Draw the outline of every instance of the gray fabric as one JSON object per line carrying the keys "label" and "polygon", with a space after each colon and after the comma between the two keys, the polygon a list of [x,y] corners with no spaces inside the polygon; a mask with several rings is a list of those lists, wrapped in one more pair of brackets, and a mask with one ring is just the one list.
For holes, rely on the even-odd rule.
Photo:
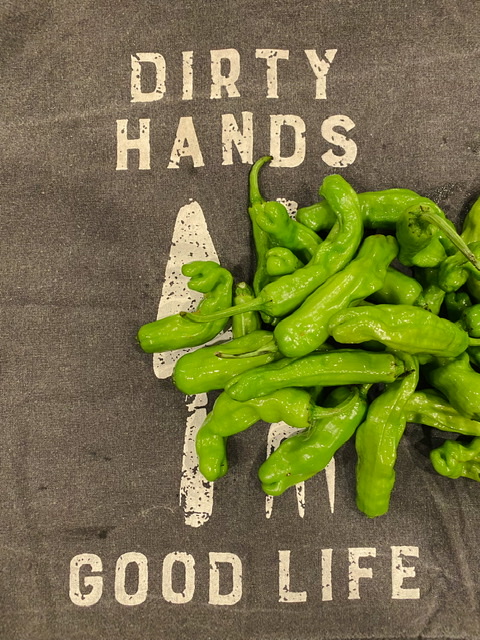
{"label": "gray fabric", "polygon": [[[267,425],[261,425],[230,440],[230,473],[215,486],[213,515],[200,528],[187,527],[178,497],[187,404],[169,380],[154,377],[151,359],[134,343],[138,326],[155,319],[177,211],[192,199],[200,203],[220,260],[240,280],[252,276],[253,254],[245,205],[248,167],[234,151],[234,165],[222,165],[221,115],[231,113],[240,124],[242,111],[253,113],[254,158],[269,152],[270,115],[298,115],[306,124],[306,157],[298,167],[266,169],[261,179],[266,194],[306,205],[314,202],[322,176],[337,170],[359,191],[403,186],[432,197],[458,222],[479,192],[478,12],[475,2],[446,0],[389,2],[370,0],[192,2],[31,0],[5,4],[0,10],[2,98],[1,266],[2,405],[0,638],[7,640],[174,639],[284,640],[371,638],[480,639],[478,486],[474,482],[446,480],[434,474],[428,461],[429,433],[411,424],[400,447],[391,513],[372,522],[356,510],[354,499],[354,447],[349,442],[337,456],[335,513],[330,511],[324,473],[307,482],[305,517],[299,517],[293,489],[275,501],[271,519],[265,516],[265,499],[255,474],[265,455]],[[130,56],[144,51],[163,54],[167,67],[165,97],[149,104],[130,102]],[[243,565],[242,598],[234,605],[209,604],[209,552],[235,553]],[[116,560],[126,552],[142,553],[149,562],[149,588],[145,603],[128,607],[114,598]],[[104,586],[101,600],[90,607],[77,606],[69,596],[69,564],[79,554],[96,554],[103,563]],[[137,170],[135,152],[131,152],[128,171],[116,171],[116,120],[127,119],[131,138],[139,118],[150,119],[151,170]],[[190,603],[171,604],[162,589],[163,560],[173,552],[187,553],[195,560],[195,590]],[[349,134],[359,149],[354,163],[336,170],[321,158],[332,146],[320,135],[323,121],[339,113],[356,124]],[[238,50],[242,67],[237,86],[241,97],[210,99],[210,50]],[[205,166],[196,168],[184,157],[178,169],[167,169],[180,117],[192,116]],[[421,590],[419,599],[392,599],[392,547],[418,547],[418,557],[403,557],[403,566],[415,566],[415,577],[405,577],[402,587]],[[327,76],[327,99],[315,99],[315,78],[303,50],[338,49]],[[360,579],[360,599],[349,599],[349,548],[374,548],[377,556],[360,558],[360,566],[373,568],[373,577]],[[278,61],[278,98],[267,98],[266,61],[255,57],[255,49],[288,49],[290,59]],[[290,590],[308,594],[305,602],[279,602],[279,551],[290,551]],[[194,51],[193,100],[182,100],[182,51]],[[322,601],[321,550],[332,549],[332,600]],[[231,569],[225,562],[220,569],[221,593],[229,593]],[[183,591],[182,566],[174,565],[173,589]],[[127,572],[127,591],[135,592],[134,565]],[[287,156],[293,142],[285,132],[283,153]]]}

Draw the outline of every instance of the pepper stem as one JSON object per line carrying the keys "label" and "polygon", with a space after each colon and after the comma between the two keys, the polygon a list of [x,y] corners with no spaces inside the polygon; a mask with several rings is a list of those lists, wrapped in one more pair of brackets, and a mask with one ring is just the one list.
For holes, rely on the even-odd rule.
{"label": "pepper stem", "polygon": [[469,346],[480,346],[480,338],[472,338],[470,337],[468,341]]}
{"label": "pepper stem", "polygon": [[265,200],[261,194],[259,187],[258,178],[260,170],[262,166],[273,159],[272,156],[263,156],[253,164],[250,170],[249,177],[249,192],[250,206],[253,206],[255,204],[261,204],[265,202]]}
{"label": "pepper stem", "polygon": [[243,313],[253,311],[261,311],[263,308],[263,302],[258,298],[254,298],[253,300],[237,305],[236,305],[223,309],[211,314],[201,314],[197,312],[186,312],[184,311],[180,312],[180,316],[184,317],[196,323],[209,323]]}
{"label": "pepper stem", "polygon": [[256,350],[255,350],[240,354],[227,353],[220,351],[216,352],[214,355],[222,359],[242,359],[255,357],[260,356],[267,355],[278,352],[278,346],[273,342],[271,346],[264,346]]}
{"label": "pepper stem", "polygon": [[432,212],[431,208],[425,205],[421,205],[419,215],[429,222],[437,226],[452,243],[465,257],[468,261],[472,263],[475,268],[480,271],[480,263],[467,244],[461,237],[450,225],[447,220]]}

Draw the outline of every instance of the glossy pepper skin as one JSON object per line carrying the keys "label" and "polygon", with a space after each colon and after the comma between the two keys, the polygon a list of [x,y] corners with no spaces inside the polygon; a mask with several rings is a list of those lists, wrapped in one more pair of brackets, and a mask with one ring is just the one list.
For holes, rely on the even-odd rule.
{"label": "glossy pepper skin", "polygon": [[460,413],[440,394],[432,389],[416,390],[408,399],[404,409],[407,421],[432,427],[442,431],[473,436],[480,436],[480,421],[471,419]]}
{"label": "glossy pepper skin", "polygon": [[[468,212],[463,222],[461,237],[468,245],[475,242],[480,242],[480,198],[478,198]],[[467,279],[467,287],[471,296],[473,297],[475,301],[480,302],[480,280],[472,275]]]}
{"label": "glossy pepper skin", "polygon": [[397,254],[398,246],[394,237],[377,234],[367,237],[361,246],[357,256],[342,270],[337,272],[307,298],[297,310],[279,322],[274,331],[274,335],[281,353],[287,357],[300,357],[312,352],[325,342],[329,336],[328,323],[331,317],[335,312],[363,299],[382,287],[388,266]]}
{"label": "glossy pepper skin", "polygon": [[428,380],[433,387],[439,391],[447,398],[451,405],[464,415],[475,420],[480,420],[480,374],[475,371],[470,364],[468,353],[463,353],[455,359],[437,358],[434,364],[426,368],[425,373]]}
{"label": "glossy pepper skin", "polygon": [[293,359],[285,358],[256,368],[239,375],[229,381],[224,388],[232,398],[241,401],[268,394],[285,387],[300,387],[331,386],[357,384],[366,384],[378,382],[393,382],[403,371],[403,362],[392,354],[386,353],[375,353],[359,350],[334,350],[311,354],[302,358]]}
{"label": "glossy pepper skin", "polygon": [[[184,355],[177,361],[173,373],[173,382],[178,389],[188,395],[203,393],[218,389],[223,389],[229,380],[235,376],[250,369],[266,364],[280,357],[273,335],[270,331],[257,330],[244,336],[225,343],[206,346]],[[248,354],[247,357],[219,357],[220,352],[228,356]]]}
{"label": "glossy pepper skin", "polygon": [[407,208],[399,217],[396,226],[396,235],[400,248],[398,259],[404,266],[436,267],[447,257],[442,241],[440,229],[424,216],[427,212],[437,214],[437,209],[432,208],[427,200],[418,202],[412,207]]}
{"label": "glossy pepper skin", "polygon": [[293,273],[296,270],[303,267],[304,265],[291,250],[284,247],[274,247],[267,252],[267,257],[266,266],[267,272],[271,278],[277,277]]}
{"label": "glossy pepper skin", "polygon": [[428,354],[447,357],[455,357],[464,352],[469,345],[469,338],[467,333],[455,324],[446,319],[435,315],[419,307],[407,305],[378,305],[366,307],[359,307],[342,310],[333,315],[329,324],[329,332],[336,341],[343,344],[355,344],[373,340],[380,342],[390,349],[398,350],[413,354]]}
{"label": "glossy pepper skin", "polygon": [[[404,212],[406,208],[412,206],[420,201],[427,202],[432,206],[438,208],[436,204],[424,198],[415,192],[407,189],[394,188],[386,190],[359,193],[358,195],[363,221],[366,228],[394,230],[399,217]],[[296,215],[297,220],[314,231],[318,232],[330,229],[335,221],[335,215],[327,201],[322,201],[307,207],[299,208]]]}
{"label": "glossy pepper skin", "polygon": [[[460,291],[458,292],[450,292],[445,295],[444,302],[446,313],[449,320],[453,322],[457,322],[461,319],[463,314],[468,308],[472,306],[471,300],[469,296],[466,292]],[[471,335],[469,331],[464,326],[463,328]]]}
{"label": "glossy pepper skin", "polygon": [[[215,337],[225,328],[226,323],[223,319],[202,325],[194,323],[187,318],[180,314],[174,314],[142,326],[139,330],[137,336],[140,347],[147,353],[155,353],[202,345]],[[232,303],[233,278],[229,272],[213,261],[194,261],[182,266],[182,274],[190,278],[188,285],[190,289],[203,293],[204,297],[198,306],[196,313],[201,314],[208,314],[229,307]]]}
{"label": "glossy pepper skin", "polygon": [[421,294],[414,303],[417,306],[419,306],[436,315],[440,313],[442,305],[444,301],[446,293],[439,285],[439,268],[415,268],[414,272],[416,280],[422,285],[423,289]]}
{"label": "glossy pepper skin", "polygon": [[286,208],[282,203],[275,201],[271,201],[264,204],[262,208],[257,211],[255,219],[259,227],[270,236],[272,244],[289,249],[302,260],[308,261],[312,258],[322,241],[320,237],[314,232],[295,220],[291,218]]}
{"label": "glossy pepper skin", "polygon": [[253,279],[253,289],[256,296],[270,280],[266,268],[267,252],[273,246],[270,235],[260,227],[257,222],[257,214],[262,211],[266,201],[260,192],[259,183],[259,172],[264,165],[272,160],[272,156],[263,156],[252,165],[249,174],[249,206],[248,211],[250,218],[256,258],[256,268]]}
{"label": "glossy pepper skin", "polygon": [[339,412],[342,409],[320,407],[315,404],[311,395],[307,390],[296,388],[285,388],[259,398],[253,398],[245,402],[239,402],[233,399],[224,392],[218,396],[212,410],[199,430],[196,439],[196,449],[199,459],[199,469],[207,480],[214,481],[224,476],[228,469],[226,442],[228,437],[246,430],[260,420],[270,423],[274,423],[282,421],[295,428],[306,429],[323,417]]}
{"label": "glossy pepper skin", "polygon": [[[480,280],[480,271],[462,253],[458,252],[446,258],[439,267],[439,272],[438,281],[443,290],[447,292],[455,292],[467,282],[471,278],[475,280]],[[475,258],[480,262],[480,242],[474,242],[468,246]]]}
{"label": "glossy pepper skin", "polygon": [[309,429],[286,439],[280,445],[267,459],[260,467],[258,474],[263,490],[267,495],[278,496],[291,486],[310,478],[324,469],[341,446],[351,438],[358,426],[364,418],[367,408],[366,393],[357,389],[353,396],[349,396],[350,390],[346,387],[338,387],[329,396],[326,401],[326,406],[335,405],[351,398],[342,411],[318,421]]}
{"label": "glossy pepper skin", "polygon": [[398,270],[393,267],[389,266],[386,271],[384,282],[381,288],[369,296],[369,300],[377,304],[415,304],[423,293],[423,286],[414,278]]}
{"label": "glossy pepper skin", "polygon": [[320,191],[336,213],[337,220],[324,242],[320,244],[314,256],[307,265],[290,274],[281,277],[265,286],[255,301],[247,305],[234,307],[209,317],[199,314],[185,314],[191,319],[197,322],[207,322],[249,310],[257,310],[274,317],[282,317],[293,311],[316,289],[332,275],[348,264],[355,254],[362,240],[363,226],[357,195],[351,186],[339,175],[333,174],[325,178]]}
{"label": "glossy pepper skin", "polygon": [[[232,330],[233,338],[238,338],[261,329],[262,325],[261,319],[257,311],[251,311],[233,316],[232,321]],[[254,299],[254,294],[250,286],[245,282],[241,282],[235,287],[234,304],[236,305],[243,304]]]}
{"label": "glossy pepper skin", "polygon": [[475,437],[469,444],[465,446],[458,441],[447,440],[444,444],[430,453],[430,458],[433,466],[437,473],[450,478],[455,479],[462,477],[474,480],[480,483],[480,437]]}
{"label": "glossy pepper skin", "polygon": [[397,381],[387,386],[383,393],[373,400],[369,407],[365,421],[357,429],[355,442],[357,454],[356,479],[356,496],[357,508],[371,518],[383,515],[389,510],[390,497],[395,483],[395,466],[398,446],[406,425],[405,406],[409,398],[414,392],[418,383],[419,367],[415,357],[404,354],[407,373]]}

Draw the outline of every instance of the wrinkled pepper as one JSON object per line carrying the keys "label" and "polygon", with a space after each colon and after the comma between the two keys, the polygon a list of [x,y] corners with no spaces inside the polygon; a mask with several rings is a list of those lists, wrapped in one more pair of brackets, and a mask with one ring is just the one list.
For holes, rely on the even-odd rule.
{"label": "wrinkled pepper", "polygon": [[377,235],[367,236],[362,244],[356,257],[342,270],[333,275],[306,299],[298,309],[279,322],[274,331],[274,335],[281,353],[287,357],[300,357],[312,352],[329,338],[328,322],[335,312],[363,299],[382,287],[388,266],[397,254],[398,246],[394,236]]}
{"label": "wrinkled pepper", "polygon": [[377,304],[415,304],[423,293],[423,286],[414,278],[402,272],[391,266],[389,266],[386,271],[384,282],[381,288],[370,295],[368,299]]}
{"label": "wrinkled pepper", "polygon": [[480,375],[471,366],[468,353],[463,353],[454,359],[442,358],[436,358],[435,362],[425,368],[425,373],[429,382],[448,399],[451,405],[464,415],[475,420],[480,420]]}
{"label": "wrinkled pepper", "polygon": [[437,473],[450,478],[455,479],[462,477],[474,480],[480,483],[480,437],[476,437],[466,446],[459,441],[447,440],[444,444],[430,452],[430,458],[433,466]]}
{"label": "wrinkled pepper", "polygon": [[[218,389],[223,389],[228,381],[235,376],[250,369],[266,364],[280,357],[272,332],[262,330],[258,330],[239,338],[220,344],[206,346],[184,355],[177,362],[173,371],[173,382],[178,389],[188,395],[204,393]],[[219,357],[220,352],[225,356],[241,356],[248,353],[247,357]]]}
{"label": "wrinkled pepper", "polygon": [[269,276],[273,278],[293,273],[296,270],[303,267],[304,265],[291,250],[284,247],[274,247],[267,252],[266,270]]}
{"label": "wrinkled pepper", "polygon": [[198,313],[186,313],[187,318],[200,323],[227,317],[244,311],[257,310],[274,317],[282,317],[293,311],[304,301],[306,297],[321,285],[332,275],[348,264],[355,254],[362,240],[363,226],[357,195],[351,186],[340,175],[334,174],[324,179],[321,189],[322,193],[337,215],[337,220],[326,239],[317,249],[315,254],[308,264],[292,273],[281,277],[265,286],[255,300],[248,304],[230,308],[208,317]]}
{"label": "wrinkled pepper", "polygon": [[228,470],[226,443],[228,437],[246,430],[260,420],[270,423],[274,423],[282,421],[295,428],[305,429],[315,424],[324,417],[340,413],[343,406],[331,406],[321,407],[315,404],[311,394],[307,390],[296,388],[285,388],[259,398],[253,398],[245,402],[239,402],[233,399],[225,392],[219,395],[211,411],[197,433],[196,440],[196,448],[199,459],[199,467],[201,472],[207,480],[214,481],[223,476]]}
{"label": "wrinkled pepper", "polygon": [[[138,330],[137,339],[142,350],[148,353],[157,353],[205,344],[219,334],[227,324],[225,320],[219,319],[203,325],[193,322],[182,314],[174,314],[144,325]],[[200,315],[213,313],[219,310],[229,307],[232,303],[233,278],[229,272],[213,261],[194,261],[182,266],[182,274],[191,279],[188,283],[188,288],[203,293],[204,297],[197,307],[196,313]]]}
{"label": "wrinkled pepper", "polygon": [[402,378],[387,386],[383,392],[373,400],[368,409],[366,419],[357,429],[355,442],[357,454],[356,477],[356,501],[358,509],[371,518],[383,515],[388,512],[391,494],[395,483],[395,467],[398,446],[406,426],[405,406],[409,398],[415,391],[419,376],[419,366],[415,357],[404,354],[406,373]]}
{"label": "wrinkled pepper", "polygon": [[[449,320],[453,322],[458,322],[462,317],[465,310],[472,306],[471,300],[468,294],[463,291],[452,292],[446,293],[444,300],[444,303],[446,314]],[[480,336],[472,336],[476,338]],[[468,329],[467,332],[471,335]]]}
{"label": "wrinkled pepper", "polygon": [[378,305],[374,306],[350,308],[335,313],[329,321],[329,334],[338,342],[342,344],[357,344],[372,340],[380,342],[390,349],[398,350],[414,354],[428,354],[449,357],[455,357],[463,353],[472,342],[467,333],[460,327],[446,319],[435,315],[419,307],[407,305]]}
{"label": "wrinkled pepper", "polygon": [[[408,189],[395,188],[384,190],[359,193],[358,196],[363,220],[365,228],[394,230],[399,217],[407,207],[411,207],[420,201],[425,202],[436,209],[438,209],[437,205],[431,201]],[[326,200],[298,209],[296,215],[297,220],[314,231],[318,232],[330,229],[335,221],[335,214]]]}
{"label": "wrinkled pepper", "polygon": [[471,259],[467,259],[462,253],[458,252],[446,258],[439,267],[439,274],[438,281],[443,290],[447,292],[455,292],[467,282],[471,278],[474,280],[480,280],[480,242],[474,242],[468,246],[474,257],[478,266],[472,263]]}
{"label": "wrinkled pepper", "polygon": [[325,404],[329,406],[345,405],[341,411],[330,416],[319,419],[307,430],[286,439],[280,445],[259,468],[258,475],[265,493],[274,496],[281,495],[286,489],[312,477],[325,468],[335,454],[352,436],[364,417],[367,409],[366,389],[356,389],[352,398],[350,388],[342,386],[333,390],[327,398]]}
{"label": "wrinkled pepper", "polygon": [[268,394],[285,387],[298,387],[331,386],[355,384],[366,384],[378,382],[393,382],[404,370],[403,362],[393,354],[385,353],[374,353],[357,349],[353,350],[339,349],[308,355],[297,359],[284,358],[245,372],[232,379],[226,384],[225,389],[232,398],[241,401]]}
{"label": "wrinkled pepper", "polygon": [[480,421],[473,420],[460,413],[440,394],[432,389],[416,390],[408,399],[404,409],[407,421],[432,427],[442,431],[474,436],[480,436]]}

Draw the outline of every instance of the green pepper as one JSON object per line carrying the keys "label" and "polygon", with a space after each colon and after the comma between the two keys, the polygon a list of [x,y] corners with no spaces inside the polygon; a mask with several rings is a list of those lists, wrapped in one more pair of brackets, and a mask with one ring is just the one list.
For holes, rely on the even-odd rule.
{"label": "green pepper", "polygon": [[424,216],[428,212],[432,214],[438,210],[429,206],[428,201],[421,201],[406,209],[399,217],[396,226],[396,235],[400,248],[398,259],[404,266],[434,267],[439,265],[446,257],[446,253],[442,243],[440,229]]}
{"label": "green pepper", "polygon": [[[439,285],[447,292],[452,292],[456,291],[466,283],[469,278],[476,280],[480,280],[480,271],[473,263],[460,252],[457,252],[450,256],[443,261],[439,268]],[[480,242],[474,242],[468,246],[480,266]]]}
{"label": "green pepper", "polygon": [[319,245],[314,256],[307,265],[266,285],[255,300],[250,303],[230,308],[207,317],[196,313],[184,314],[189,318],[200,323],[227,317],[244,311],[257,310],[274,317],[283,317],[298,307],[306,298],[311,293],[327,280],[332,275],[348,264],[355,254],[362,240],[363,226],[357,195],[351,186],[340,175],[334,174],[324,178],[321,191],[337,215],[337,220],[325,241]]}
{"label": "green pepper", "polygon": [[480,482],[480,437],[475,437],[466,447],[458,441],[448,440],[440,447],[430,452],[430,459],[435,470],[442,475],[454,479],[463,477]]}
{"label": "green pepper", "polygon": [[415,354],[428,354],[446,357],[455,357],[464,352],[471,342],[467,333],[457,325],[444,318],[435,315],[419,307],[408,305],[376,305],[378,306],[359,307],[342,310],[333,315],[329,323],[329,333],[338,342],[344,344],[356,344],[371,340],[375,340],[385,345],[389,348]]}
{"label": "green pepper", "polygon": [[296,270],[303,267],[304,265],[295,255],[291,250],[284,247],[272,247],[267,253],[266,269],[268,274],[273,278],[293,273]]}
{"label": "green pepper", "polygon": [[[225,327],[227,323],[221,319],[202,325],[193,322],[182,314],[174,314],[144,325],[138,330],[137,338],[140,346],[146,353],[157,353],[205,344],[219,334]],[[229,272],[213,261],[194,261],[182,266],[182,274],[190,278],[188,285],[190,289],[203,293],[204,297],[197,308],[196,314],[208,314],[229,307],[232,303],[233,278]]]}
{"label": "green pepper", "polygon": [[370,300],[378,304],[415,304],[421,295],[423,291],[422,285],[414,278],[402,272],[391,266],[389,266],[386,271],[384,282],[381,288],[369,296]]}
{"label": "green pepper", "polygon": [[[234,338],[238,338],[261,329],[261,320],[257,311],[251,311],[233,316],[232,321],[232,333]],[[243,304],[253,299],[254,297],[253,291],[247,283],[241,282],[236,286],[234,300],[235,305]]]}
{"label": "green pepper", "polygon": [[[438,209],[436,204],[411,190],[396,188],[380,191],[358,193],[358,196],[365,228],[394,230],[399,217],[407,207],[411,207],[420,201],[425,202]],[[335,215],[327,201],[322,201],[307,207],[298,208],[296,215],[297,220],[317,233],[329,229],[335,224]]]}
{"label": "green pepper", "polygon": [[426,377],[431,384],[447,398],[451,405],[464,415],[472,419],[480,420],[480,375],[471,367],[468,354],[463,353],[455,359],[437,358],[434,364],[428,366],[425,370]]}
{"label": "green pepper", "polygon": [[394,237],[377,234],[366,237],[356,257],[342,270],[337,272],[307,298],[297,310],[279,322],[274,331],[274,335],[281,353],[287,357],[298,357],[306,355],[320,346],[329,337],[328,322],[335,312],[367,297],[376,290],[380,289],[384,281],[387,268],[397,254],[398,246]]}
{"label": "green pepper", "polygon": [[[461,236],[466,243],[469,244],[480,241],[480,197],[474,203],[467,214],[463,222],[463,226]],[[467,287],[471,296],[478,302],[480,302],[480,280],[471,274],[467,281]]]}
{"label": "green pepper", "polygon": [[232,398],[241,401],[268,394],[285,387],[335,386],[339,385],[364,384],[379,382],[392,382],[404,371],[403,362],[392,354],[386,353],[373,353],[361,350],[339,350],[311,354],[297,359],[284,358],[245,372],[232,379],[225,385],[225,389]]}
{"label": "green pepper", "polygon": [[370,404],[365,421],[357,428],[356,437],[357,464],[356,469],[356,500],[359,510],[372,518],[385,514],[389,508],[390,498],[395,482],[395,466],[398,446],[406,425],[405,405],[417,386],[419,374],[419,366],[415,357],[404,354],[405,364],[407,371],[403,377],[391,384]]}
{"label": "green pepper", "polygon": [[440,313],[441,307],[445,297],[445,292],[440,286],[438,280],[439,276],[439,272],[438,268],[415,268],[414,271],[415,279],[423,286],[423,291],[414,303],[416,307],[417,305],[436,315]]}
{"label": "green pepper", "polygon": [[285,206],[281,203],[277,201],[271,201],[264,204],[262,208],[257,211],[255,217],[255,221],[261,229],[269,235],[271,242],[275,245],[284,247],[291,250],[300,259],[308,261],[312,258],[322,241],[320,237],[314,232],[295,220],[291,218]]}
{"label": "green pepper", "polygon": [[269,276],[266,269],[266,258],[268,250],[273,246],[270,236],[258,225],[256,220],[258,212],[262,211],[265,201],[260,191],[258,179],[261,168],[268,162],[272,160],[272,156],[263,156],[252,165],[249,174],[249,206],[248,210],[250,218],[256,258],[256,268],[253,279],[253,288],[256,296],[270,280]]}
{"label": "green pepper", "polygon": [[[271,362],[280,357],[272,332],[258,330],[225,343],[206,346],[184,355],[177,361],[173,373],[173,382],[178,389],[188,395],[204,393],[218,389],[223,389],[228,381],[235,376],[252,368]],[[220,354],[234,356],[248,354],[247,357],[221,357]]]}
{"label": "green pepper", "polygon": [[367,409],[366,390],[356,390],[353,396],[348,388],[342,386],[332,391],[326,401],[326,406],[335,406],[340,403],[346,406],[341,411],[317,421],[307,430],[286,439],[280,445],[267,459],[261,466],[258,473],[264,492],[269,495],[276,496],[280,495],[288,488],[315,475],[325,468],[339,448],[349,440],[364,417]]}
{"label": "green pepper", "polygon": [[[445,296],[444,302],[447,318],[453,322],[458,322],[462,317],[465,310],[472,306],[472,304],[469,296],[466,292],[460,291],[447,293]],[[480,337],[480,336],[472,336],[475,337]],[[468,330],[469,335],[471,335]]]}
{"label": "green pepper", "polygon": [[327,408],[318,406],[314,402],[311,393],[304,389],[294,388],[285,388],[264,396],[243,402],[239,402],[233,399],[225,392],[219,395],[211,411],[197,433],[196,440],[196,448],[199,459],[199,467],[201,472],[208,481],[215,481],[227,473],[228,465],[226,449],[227,438],[247,429],[260,420],[271,423],[282,421],[295,428],[305,429],[311,426],[326,416],[336,414],[342,411],[343,406],[335,407],[327,404]]}
{"label": "green pepper", "polygon": [[408,399],[404,409],[407,421],[432,427],[442,431],[474,436],[480,436],[480,421],[473,420],[460,413],[441,395],[433,389],[416,390]]}

